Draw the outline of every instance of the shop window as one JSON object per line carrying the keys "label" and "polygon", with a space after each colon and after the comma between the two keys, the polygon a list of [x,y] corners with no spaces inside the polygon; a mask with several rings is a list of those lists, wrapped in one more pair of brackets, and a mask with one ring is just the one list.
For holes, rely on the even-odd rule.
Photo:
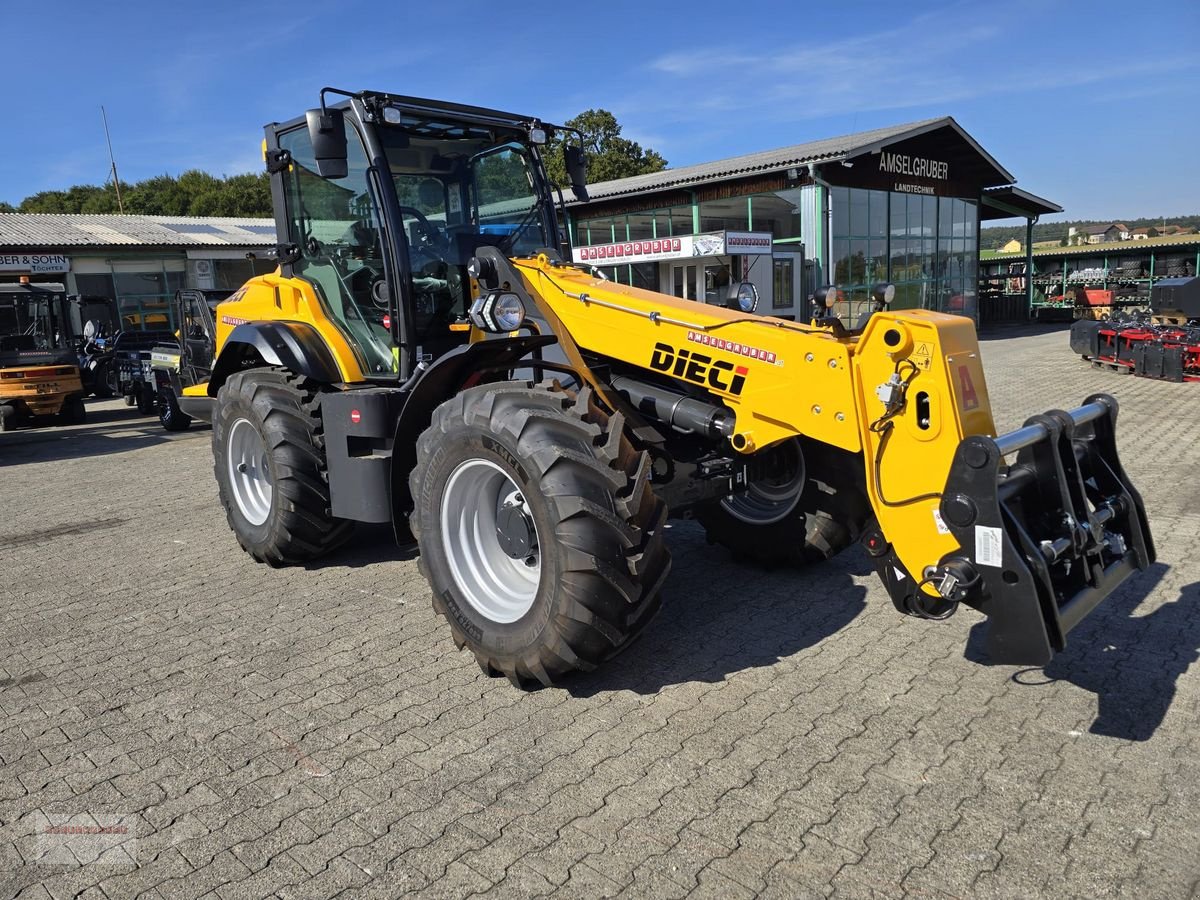
{"label": "shop window", "polygon": [[720,200],[705,201],[700,204],[701,227],[702,233],[722,230],[749,231],[749,219],[747,197],[743,196]]}
{"label": "shop window", "polygon": [[628,240],[640,240],[653,238],[655,229],[654,211],[627,215]]}
{"label": "shop window", "polygon": [[582,245],[608,244],[618,240],[624,240],[625,224],[624,217],[620,217],[620,231],[617,237],[614,237],[614,228],[617,221],[612,217],[588,219],[580,221],[577,230],[577,241]]}
{"label": "shop window", "polygon": [[113,283],[113,276],[109,273],[91,273],[87,274],[75,274],[76,289],[80,295],[87,296],[103,297],[115,300],[116,295]]}
{"label": "shop window", "polygon": [[214,287],[219,290],[236,290],[252,277],[273,272],[276,265],[269,260],[249,259],[238,260],[228,259],[218,259],[212,261]]}
{"label": "shop window", "polygon": [[629,282],[632,286],[647,290],[658,291],[658,267],[656,263],[640,263],[629,266],[630,280]]}
{"label": "shop window", "polygon": [[672,207],[670,211],[670,232],[671,236],[691,235],[695,233],[692,207],[688,205]]}
{"label": "shop window", "polygon": [[776,240],[801,237],[801,204],[802,188],[793,188],[779,191],[752,195],[750,199],[750,225],[752,231],[770,231]]}
{"label": "shop window", "polygon": [[794,304],[794,260],[787,257],[774,259],[772,309],[791,308]]}

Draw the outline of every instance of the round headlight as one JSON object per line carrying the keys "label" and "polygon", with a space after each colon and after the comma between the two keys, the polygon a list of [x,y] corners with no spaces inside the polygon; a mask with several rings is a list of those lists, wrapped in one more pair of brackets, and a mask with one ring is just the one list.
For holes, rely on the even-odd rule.
{"label": "round headlight", "polygon": [[895,294],[895,285],[891,283],[877,283],[872,289],[873,298],[878,302],[885,304],[890,304],[894,298]]}
{"label": "round headlight", "polygon": [[504,332],[516,331],[521,325],[525,318],[525,309],[519,297],[513,293],[502,293],[497,296],[492,307],[492,317],[499,331]]}
{"label": "round headlight", "polygon": [[736,296],[738,308],[743,312],[747,313],[751,313],[756,310],[759,298],[756,286],[750,282],[744,282],[739,285]]}

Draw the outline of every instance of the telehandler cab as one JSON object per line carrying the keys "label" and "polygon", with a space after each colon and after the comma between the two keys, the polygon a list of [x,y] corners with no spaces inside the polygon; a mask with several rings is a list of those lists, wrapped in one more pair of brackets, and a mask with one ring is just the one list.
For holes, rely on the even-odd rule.
{"label": "telehandler cab", "polygon": [[810,322],[796,323],[614,284],[567,260],[543,156],[557,134],[576,195],[586,196],[584,155],[568,129],[495,110],[372,92],[325,90],[319,107],[288,123],[267,125],[265,147],[279,238],[277,273],[254,278],[216,309],[216,357],[207,380],[180,390],[182,412],[212,421],[216,480],[230,525],[247,553],[273,566],[313,560],[345,539],[354,521],[393,523],[400,541],[417,540],[422,571],[458,645],[469,647],[485,672],[522,684],[549,683],[572,670],[593,668],[626,647],[658,609],[669,562],[664,526],[668,514],[697,518],[713,541],[765,564],[800,563],[829,558],[860,538],[901,613],[941,620],[963,602],[987,615],[993,661],[1041,665],[1065,645],[1066,633],[1133,573],[1154,561],[1154,551],[1141,500],[1117,459],[1114,399],[1095,394],[1077,409],[1036,415],[1019,431],[997,437],[972,320],[923,310],[887,311],[891,286],[880,285],[875,312],[852,331],[830,315],[822,291]]}

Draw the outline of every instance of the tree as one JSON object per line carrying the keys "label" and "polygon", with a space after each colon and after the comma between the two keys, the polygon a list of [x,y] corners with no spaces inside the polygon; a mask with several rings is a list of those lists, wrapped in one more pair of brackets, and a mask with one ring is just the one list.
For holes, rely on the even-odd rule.
{"label": "tree", "polygon": [[[268,217],[273,213],[267,173],[244,174],[220,178],[199,170],[188,170],[177,177],[169,174],[154,176],[134,184],[123,183],[121,189],[124,211],[128,214],[182,216]],[[23,199],[18,210],[24,213],[118,213],[120,209],[113,185],[77,185],[65,190],[43,191]]]}
{"label": "tree", "polygon": [[13,213],[17,211],[17,209],[9,203],[4,201],[0,201],[0,213]]}
{"label": "tree", "polygon": [[[583,134],[583,144],[588,156],[588,183],[595,183],[659,171],[667,167],[667,160],[651,148],[644,149],[636,142],[621,136],[621,127],[613,113],[603,109],[589,109],[566,122],[567,126],[578,129]],[[546,168],[552,183],[564,187],[569,186],[561,149],[564,139],[560,136],[546,155]]]}

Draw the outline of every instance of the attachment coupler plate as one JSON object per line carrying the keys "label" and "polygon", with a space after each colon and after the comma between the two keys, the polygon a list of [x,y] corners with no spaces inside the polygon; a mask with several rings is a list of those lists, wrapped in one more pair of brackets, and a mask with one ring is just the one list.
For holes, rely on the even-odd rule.
{"label": "attachment coupler plate", "polygon": [[992,663],[1042,666],[1065,647],[1067,634],[1131,576],[1154,562],[1155,552],[1142,500],[1121,466],[1114,435],[1118,405],[1114,397],[1097,393],[1073,411],[1053,410],[1028,420],[1022,429],[995,438],[975,436],[965,438],[957,449],[941,500],[940,513],[960,547],[942,559],[939,571],[955,572],[956,598],[989,616],[987,647]]}

